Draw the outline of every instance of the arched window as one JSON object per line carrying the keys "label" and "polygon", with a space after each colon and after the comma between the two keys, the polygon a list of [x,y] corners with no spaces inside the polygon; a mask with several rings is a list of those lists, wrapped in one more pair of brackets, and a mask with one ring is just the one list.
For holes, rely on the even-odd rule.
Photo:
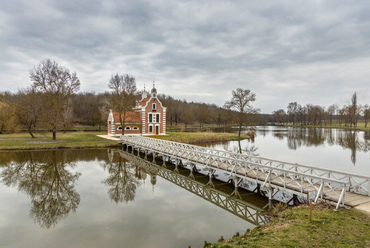
{"label": "arched window", "polygon": [[135,127],[134,125],[133,130],[138,130],[139,129],[136,125]]}
{"label": "arched window", "polygon": [[116,129],[118,130],[122,130],[122,127],[120,126]]}
{"label": "arched window", "polygon": [[126,130],[131,130],[131,127],[130,126],[126,126],[125,129]]}

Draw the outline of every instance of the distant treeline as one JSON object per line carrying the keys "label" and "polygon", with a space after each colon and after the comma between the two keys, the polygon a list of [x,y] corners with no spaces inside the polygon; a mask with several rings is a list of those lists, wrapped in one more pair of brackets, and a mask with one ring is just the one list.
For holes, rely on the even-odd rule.
{"label": "distant treeline", "polygon": [[[309,104],[303,106],[296,102],[292,102],[287,106],[287,110],[281,109],[275,111],[271,114],[263,114],[259,113],[249,114],[246,125],[251,125],[283,124],[290,123],[297,125],[316,125],[331,124],[335,122],[343,125],[356,127],[359,119],[363,119],[366,126],[370,116],[370,109],[368,105],[361,105],[357,104],[357,97],[355,92],[352,98],[351,105],[340,107],[336,105],[332,105],[327,108],[321,106]],[[228,127],[235,124],[235,115],[233,111],[215,104],[209,104],[176,99],[163,94],[158,96],[163,105],[167,108],[167,125],[172,126],[185,125],[185,129],[190,126],[197,125],[201,131],[205,126]],[[0,133],[7,132],[14,132],[18,130],[30,128],[35,129],[42,129],[44,121],[41,118],[48,118],[38,113],[43,110],[42,106],[38,106],[38,95],[23,91],[16,92],[18,93],[4,92],[0,93]],[[59,125],[59,129],[67,131],[72,130],[74,126],[89,126],[97,130],[105,130],[110,107],[107,100],[108,93],[82,92],[77,94],[72,94],[65,109],[61,123]],[[32,127],[27,127],[28,123],[32,123]],[[30,122],[28,119],[34,119]]]}
{"label": "distant treeline", "polygon": [[269,121],[282,124],[287,123],[292,123],[295,125],[299,125],[303,126],[310,125],[318,126],[336,123],[342,126],[353,127],[357,127],[357,123],[361,118],[364,122],[366,128],[368,122],[370,118],[370,108],[368,104],[362,105],[357,103],[357,96],[356,92],[352,95],[351,102],[349,105],[340,106],[333,104],[326,108],[322,106],[310,104],[304,105],[303,106],[296,102],[289,103],[287,107],[287,112],[283,109],[276,110],[272,114],[272,118],[269,119]]}
{"label": "distant treeline", "polygon": [[[172,126],[176,126],[180,124],[185,125],[185,128],[190,125],[196,125],[202,129],[204,125],[225,126],[229,126],[233,125],[233,111],[211,104],[192,102],[188,102],[185,100],[180,100],[162,94],[158,96],[163,105],[167,108],[167,125]],[[110,108],[107,98],[109,93],[81,92],[71,96],[68,102],[68,108],[62,113],[63,117],[58,129],[66,131],[72,130],[74,126],[88,126],[95,127],[96,130],[105,130],[107,125],[107,120]],[[27,129],[27,123],[32,123],[32,129],[43,129],[43,119],[48,117],[38,113],[43,110],[41,106],[37,106],[38,96],[21,92],[14,93],[8,92],[2,92],[0,95],[0,133],[7,132],[14,132],[21,129]],[[262,125],[268,123],[264,115],[255,114],[250,116],[248,125]],[[30,118],[34,118],[32,122],[24,121]],[[33,116],[28,116],[31,112]]]}

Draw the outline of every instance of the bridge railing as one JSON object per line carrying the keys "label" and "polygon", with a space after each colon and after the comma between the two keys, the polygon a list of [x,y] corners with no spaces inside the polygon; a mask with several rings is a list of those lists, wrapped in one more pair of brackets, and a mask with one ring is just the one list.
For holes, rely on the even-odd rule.
{"label": "bridge railing", "polygon": [[[370,177],[315,167],[285,162],[253,156],[225,151],[217,150],[188,144],[145,137],[136,137],[122,136],[120,140],[125,140],[135,144],[141,145],[145,147],[163,152],[164,150],[173,154],[184,155],[188,158],[192,156],[196,157],[201,160],[220,165],[222,163],[227,165],[227,169],[236,167],[233,165],[238,164],[239,168],[238,172],[244,169],[244,173],[252,170],[260,169],[261,174],[268,173],[272,176],[280,176],[294,181],[301,180],[300,186],[301,190],[307,187],[307,183],[316,190],[320,190],[314,185],[321,184],[323,180],[328,183],[325,185],[331,189],[336,189],[341,191],[343,184],[345,184],[346,191],[354,192],[365,195],[370,195]],[[240,165],[240,161],[246,162]],[[246,169],[244,165],[248,165]]]}

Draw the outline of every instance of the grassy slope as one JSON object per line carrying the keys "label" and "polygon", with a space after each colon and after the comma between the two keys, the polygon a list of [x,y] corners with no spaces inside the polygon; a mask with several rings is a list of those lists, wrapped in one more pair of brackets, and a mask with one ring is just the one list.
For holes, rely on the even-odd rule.
{"label": "grassy slope", "polygon": [[251,231],[247,231],[245,235],[235,236],[229,240],[224,240],[208,246],[209,247],[225,248],[236,247],[370,247],[370,217],[363,213],[354,209],[341,209],[334,211],[333,207],[321,204],[313,207],[313,217],[310,223],[309,218],[310,211],[307,205],[287,209],[283,211],[269,223],[264,226],[256,228]]}
{"label": "grassy slope", "polygon": [[72,133],[57,133],[57,140],[52,140],[52,137],[50,133],[44,134],[36,134],[36,138],[31,138],[29,134],[25,133],[11,134],[4,134],[0,135],[0,150],[14,150],[37,149],[47,149],[70,148],[76,148],[99,147],[103,147],[114,146],[118,145],[116,141],[107,140],[96,136],[99,135],[106,134],[106,132],[74,132]]}

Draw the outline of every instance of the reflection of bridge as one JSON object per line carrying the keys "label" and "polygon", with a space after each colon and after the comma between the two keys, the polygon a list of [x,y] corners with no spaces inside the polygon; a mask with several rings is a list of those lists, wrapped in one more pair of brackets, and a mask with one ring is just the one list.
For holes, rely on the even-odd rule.
{"label": "reflection of bridge", "polygon": [[147,160],[124,151],[120,151],[120,155],[135,165],[144,168],[149,173],[153,175],[157,175],[197,195],[239,217],[255,225],[264,225],[267,221],[265,215],[263,214],[264,210],[264,205],[267,206],[266,202],[260,201],[254,199],[255,204],[247,202],[232,196],[224,191],[228,191],[220,187],[214,185],[210,186],[212,184],[212,178],[210,175],[209,180],[204,181],[205,176],[200,177],[194,176],[193,170],[185,170],[186,172],[191,174],[189,176],[185,175],[183,169],[179,168],[179,164],[175,162],[174,170],[168,169],[164,164],[162,167]]}
{"label": "reflection of bridge", "polygon": [[205,166],[208,169],[213,169],[227,174],[237,187],[242,180],[249,181],[253,180],[259,185],[261,190],[267,191],[270,199],[279,191],[285,191],[297,195],[306,195],[308,198],[312,192],[315,196],[315,203],[318,199],[331,201],[337,203],[337,208],[341,205],[355,206],[370,201],[370,178],[368,177],[319,168],[289,163],[224,151],[217,150],[191,145],[139,136],[133,137],[125,136],[121,136],[119,143],[138,150],[155,157],[162,157],[163,161],[170,160],[176,160],[193,165],[197,164]]}

